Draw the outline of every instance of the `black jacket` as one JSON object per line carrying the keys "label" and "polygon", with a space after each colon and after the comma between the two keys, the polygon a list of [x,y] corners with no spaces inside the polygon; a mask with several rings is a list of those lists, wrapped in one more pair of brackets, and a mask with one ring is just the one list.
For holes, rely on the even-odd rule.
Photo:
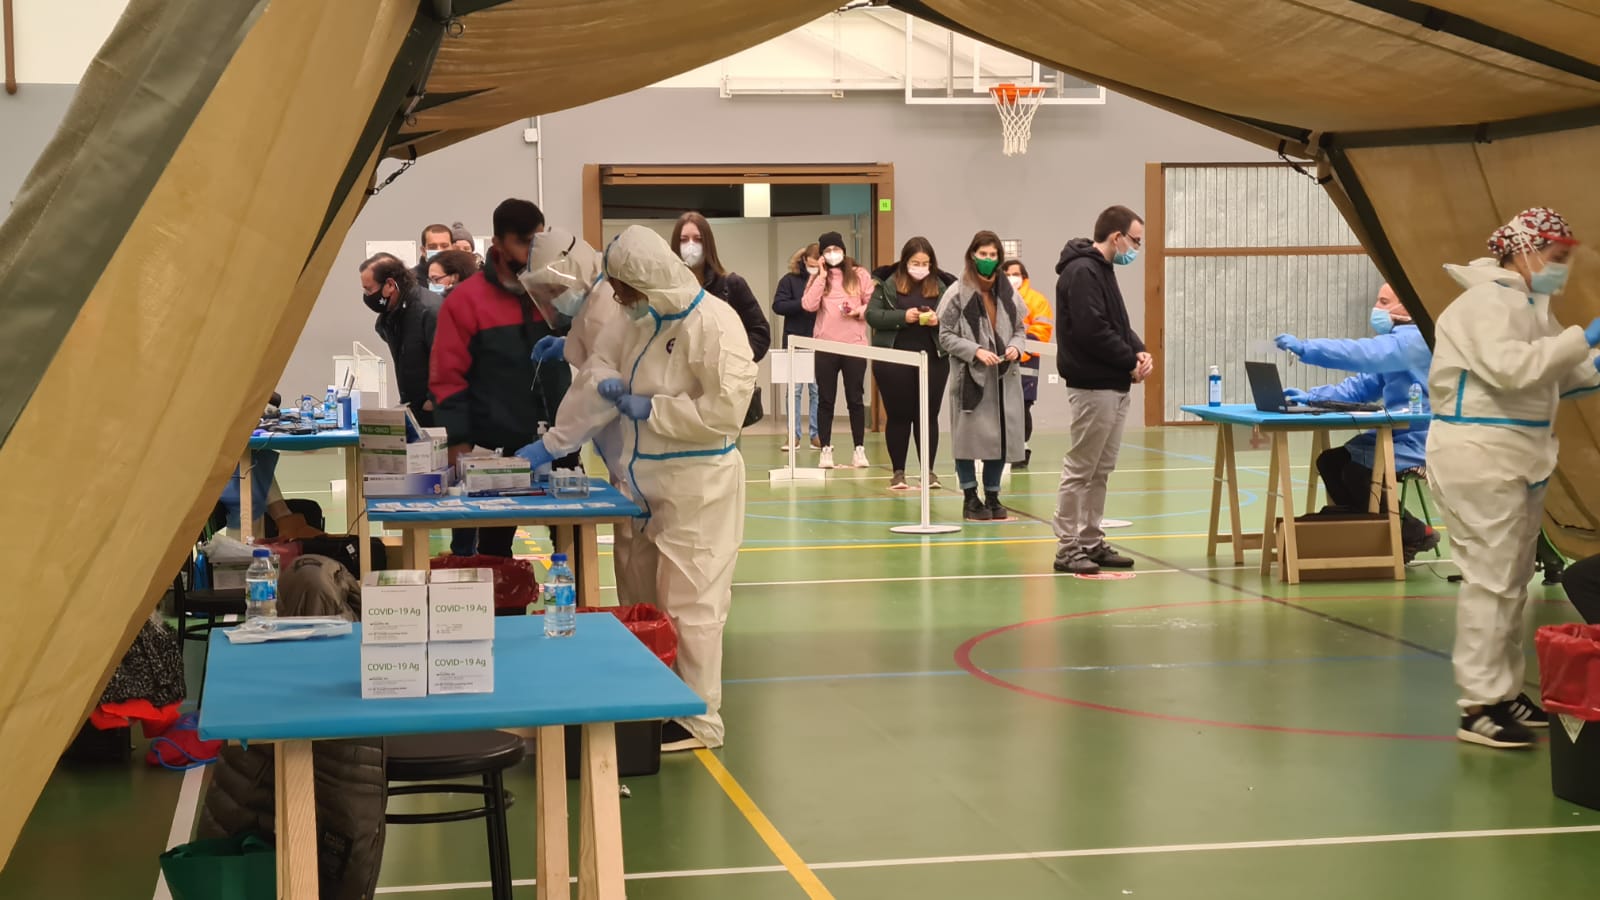
{"label": "black jacket", "polygon": [[736,273],[730,272],[721,275],[708,271],[708,277],[703,286],[707,293],[722,299],[738,314],[744,326],[754,359],[757,363],[767,354],[771,343],[771,332],[765,313],[753,293],[747,281]]}
{"label": "black jacket", "polygon": [[388,346],[401,401],[415,412],[421,412],[428,398],[430,359],[442,297],[419,285],[403,294],[397,306],[380,314],[375,323],[375,331]]}
{"label": "black jacket", "polygon": [[516,450],[535,439],[538,421],[554,423],[559,404],[571,382],[572,370],[563,360],[534,364],[530,351],[541,337],[559,333],[544,322],[526,293],[514,294],[498,283],[492,257],[483,270],[454,287],[442,307],[431,361],[430,390],[435,406],[435,422],[447,430],[451,444],[472,443],[486,448]]}
{"label": "black jacket", "polygon": [[780,279],[772,304],[773,311],[783,318],[783,346],[787,348],[790,337],[813,337],[816,313],[805,310],[802,305],[802,298],[810,276],[803,271],[799,273],[789,272]]}
{"label": "black jacket", "polygon": [[1057,368],[1067,387],[1085,390],[1112,390],[1126,393],[1130,389],[1138,353],[1145,352],[1145,345],[1132,328],[1111,262],[1087,239],[1076,239],[1065,245],[1056,268],[1059,277],[1056,286],[1056,331],[1058,347]]}

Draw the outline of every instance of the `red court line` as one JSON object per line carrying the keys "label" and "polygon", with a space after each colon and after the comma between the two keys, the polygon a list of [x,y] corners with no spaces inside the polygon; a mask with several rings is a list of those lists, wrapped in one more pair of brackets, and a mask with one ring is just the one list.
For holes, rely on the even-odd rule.
{"label": "red court line", "polygon": [[[1140,611],[1269,602],[1262,599],[1246,597],[1233,599],[1168,603],[1081,612],[1018,622],[975,635],[959,646],[954,655],[956,664],[971,675],[989,684],[1040,700],[1087,709],[1167,722],[1274,733],[1337,737],[1423,741],[1454,741],[1452,735],[1428,735],[1304,728],[1223,721],[1158,713],[1108,705],[1041,692],[1006,680],[979,667],[971,658],[974,649],[988,639],[1013,631],[1067,620]],[[1386,597],[1319,597],[1324,600],[1391,599]],[[1392,599],[1412,599],[1405,597],[1396,597]]]}

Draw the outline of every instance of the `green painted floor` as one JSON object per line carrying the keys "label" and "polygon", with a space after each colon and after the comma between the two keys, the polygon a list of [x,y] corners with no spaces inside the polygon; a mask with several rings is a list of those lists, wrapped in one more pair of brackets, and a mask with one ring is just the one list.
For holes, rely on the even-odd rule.
{"label": "green painted floor", "polygon": [[[730,743],[716,755],[773,827],[759,832],[694,754],[668,758],[659,777],[627,780],[633,796],[623,803],[630,898],[683,898],[1122,898],[1442,897],[1499,900],[1514,894],[1587,894],[1600,875],[1600,814],[1552,798],[1545,752],[1505,753],[1455,743],[1450,664],[1453,612],[1448,562],[1414,566],[1407,581],[1283,586],[1256,573],[1204,557],[1213,436],[1207,428],[1130,431],[1107,514],[1134,523],[1112,537],[1140,563],[1131,581],[1085,581],[1053,575],[1050,526],[1062,436],[1038,438],[1033,472],[1013,473],[1004,496],[1019,520],[926,539],[893,535],[888,527],[916,521],[917,495],[890,495],[881,442],[868,441],[877,469],[836,471],[826,484],[769,487],[764,473],[781,462],[776,435],[743,440],[750,476],[747,532],[726,639],[725,707]],[[178,805],[181,776],[138,766],[57,770],[0,879],[0,898],[148,898],[156,887],[156,856],[173,826],[192,812]],[[407,900],[488,898],[481,825],[392,827],[381,884],[384,896]],[[279,469],[286,491],[329,499],[336,457],[288,457]],[[1259,519],[1264,492],[1265,452],[1243,455],[1246,523]],[[516,878],[531,879],[532,805],[512,809]],[[1573,620],[1559,590],[1534,586],[1533,624]],[[958,492],[936,494],[934,520],[959,520]],[[508,785],[523,799],[533,795],[526,764]],[[802,863],[788,872],[773,845],[789,845]]]}

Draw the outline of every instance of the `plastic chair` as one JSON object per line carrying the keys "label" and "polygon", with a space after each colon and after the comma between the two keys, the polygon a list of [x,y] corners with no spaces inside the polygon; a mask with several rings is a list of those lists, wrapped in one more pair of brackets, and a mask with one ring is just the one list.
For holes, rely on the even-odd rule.
{"label": "plastic chair", "polygon": [[[506,812],[515,799],[503,786],[503,771],[519,763],[526,754],[520,737],[499,730],[393,737],[385,738],[386,776],[390,782],[389,795],[465,794],[483,797],[484,805],[468,809],[426,813],[385,813],[387,824],[433,824],[485,819],[490,865],[491,897],[495,900],[512,900],[512,882]],[[481,776],[482,786],[439,781]]]}

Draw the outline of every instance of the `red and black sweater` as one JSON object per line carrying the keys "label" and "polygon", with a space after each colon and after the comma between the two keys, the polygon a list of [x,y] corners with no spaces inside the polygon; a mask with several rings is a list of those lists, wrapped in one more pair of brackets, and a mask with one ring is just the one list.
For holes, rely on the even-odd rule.
{"label": "red and black sweater", "polygon": [[447,430],[451,444],[470,443],[489,448],[515,450],[535,439],[539,421],[553,423],[560,402],[571,383],[571,370],[564,361],[536,364],[530,359],[533,346],[542,337],[557,333],[543,319],[527,295],[514,294],[498,284],[492,257],[481,271],[453,288],[440,309],[431,356],[429,390],[434,402],[436,424]]}

